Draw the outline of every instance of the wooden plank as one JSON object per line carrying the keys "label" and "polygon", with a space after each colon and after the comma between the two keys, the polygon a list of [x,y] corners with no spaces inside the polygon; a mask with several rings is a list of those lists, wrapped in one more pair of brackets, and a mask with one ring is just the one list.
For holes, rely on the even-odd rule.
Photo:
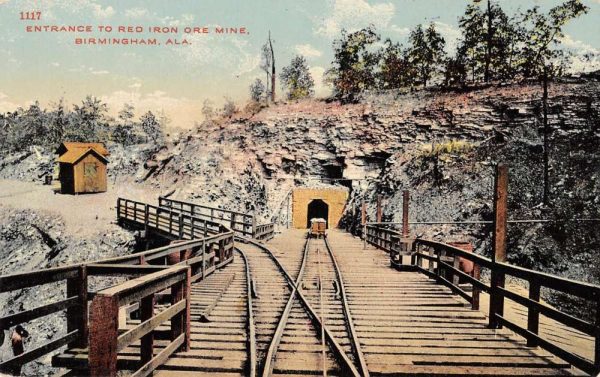
{"label": "wooden plank", "polygon": [[596,369],[595,365],[590,361],[580,356],[565,350],[529,331],[508,320],[497,314],[496,315],[496,320],[502,325],[513,331],[528,340],[531,339],[535,341],[539,346],[551,353],[570,363],[574,366],[588,373],[593,375]]}
{"label": "wooden plank", "polygon": [[0,364],[0,369],[11,366],[22,365],[38,358],[63,346],[76,340],[78,336],[78,332],[79,331],[75,330],[62,337],[51,341],[37,348],[28,351],[20,355],[11,358],[1,363]]}
{"label": "wooden plank", "polygon": [[165,362],[169,357],[172,354],[184,343],[185,334],[181,334],[165,348],[158,353],[154,358],[144,365],[137,371],[130,376],[133,377],[143,377],[147,376],[155,370],[156,368],[165,363]]}
{"label": "wooden plank", "polygon": [[156,328],[161,324],[171,318],[178,313],[185,309],[186,305],[186,300],[184,299],[173,305],[169,306],[168,308],[132,329],[119,336],[117,342],[117,352],[119,352],[140,338]]}
{"label": "wooden plank", "polygon": [[562,312],[552,307],[540,303],[502,288],[498,288],[497,290],[507,298],[530,309],[536,309],[539,313],[591,336],[595,335],[597,331],[595,326],[592,324]]}
{"label": "wooden plank", "polygon": [[[111,264],[105,264],[95,263],[87,265],[88,275],[101,275],[105,276],[116,275],[142,275],[163,270],[169,268],[169,266],[147,265],[133,265]],[[141,255],[145,257],[146,259],[145,255]]]}
{"label": "wooden plank", "polygon": [[34,308],[29,310],[10,315],[0,318],[0,329],[4,330],[16,325],[63,310],[67,308],[79,304],[79,296],[74,296],[69,298],[53,303]]}
{"label": "wooden plank", "polygon": [[0,276],[0,293],[46,284],[72,278],[77,276],[79,272],[79,265],[73,265],[64,267],[50,268],[37,271],[13,274]]}

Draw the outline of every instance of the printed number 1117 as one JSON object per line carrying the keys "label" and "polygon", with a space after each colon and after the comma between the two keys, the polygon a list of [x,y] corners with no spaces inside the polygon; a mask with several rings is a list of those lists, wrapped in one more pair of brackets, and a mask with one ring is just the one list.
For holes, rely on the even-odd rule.
{"label": "printed number 1117", "polygon": [[41,18],[41,12],[39,11],[32,11],[30,12],[20,12],[20,20],[40,20]]}

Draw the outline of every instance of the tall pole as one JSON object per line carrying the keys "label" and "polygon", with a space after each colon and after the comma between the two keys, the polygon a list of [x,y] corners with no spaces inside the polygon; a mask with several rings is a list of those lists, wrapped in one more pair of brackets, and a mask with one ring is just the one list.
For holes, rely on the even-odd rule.
{"label": "tall pole", "polygon": [[276,95],[275,97],[276,78],[275,60],[274,53],[270,31],[269,32],[269,43],[271,55],[271,102],[275,102]]}
{"label": "tall pole", "polygon": [[366,231],[366,203],[364,199],[364,197],[362,200],[361,217],[362,232],[363,242],[363,249],[366,249],[367,236]]}
{"label": "tall pole", "polygon": [[403,237],[408,237],[409,235],[409,191],[404,189],[403,194],[403,203],[402,224],[402,233]]}
{"label": "tall pole", "polygon": [[508,166],[500,163],[496,168],[495,181],[494,204],[494,214],[493,225],[494,229],[492,237],[493,253],[493,259],[491,279],[491,288],[489,316],[489,326],[492,328],[501,328],[496,318],[496,314],[503,316],[504,310],[504,297],[498,288],[504,288],[505,276],[495,264],[506,262],[507,217],[508,178]]}
{"label": "tall pole", "polygon": [[376,222],[380,223],[381,221],[382,223],[382,197],[381,195],[377,195],[377,199],[376,204],[377,205],[376,210]]}

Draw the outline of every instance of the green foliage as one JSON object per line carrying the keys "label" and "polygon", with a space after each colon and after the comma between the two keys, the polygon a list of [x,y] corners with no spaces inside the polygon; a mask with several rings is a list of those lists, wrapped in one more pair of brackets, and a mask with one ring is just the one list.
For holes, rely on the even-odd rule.
{"label": "green foliage", "polygon": [[26,109],[19,108],[12,112],[0,114],[0,155],[26,150],[33,145],[49,148],[55,148],[63,141],[98,142],[105,142],[112,141],[128,145],[142,142],[148,139],[159,140],[159,129],[162,136],[163,121],[154,119],[160,126],[153,131],[148,127],[144,127],[145,120],[150,120],[149,113],[141,117],[140,122],[134,122],[134,110],[132,106],[126,104],[119,114],[117,121],[107,115],[108,109],[107,105],[97,98],[88,95],[81,103],[74,106],[72,111],[68,109],[63,99],[51,105],[50,109],[42,109],[39,103],[35,102]]}
{"label": "green foliage", "polygon": [[238,112],[238,109],[235,103],[231,98],[227,97],[225,97],[225,102],[220,112],[221,116],[225,118],[231,118],[234,114]]}
{"label": "green foliage", "polygon": [[164,141],[164,136],[163,125],[150,110],[148,112],[141,116],[140,121],[140,126],[143,131],[147,136],[147,142],[149,138],[153,143],[160,143]]}
{"label": "green foliage", "polygon": [[410,63],[415,68],[417,82],[421,83],[425,88],[430,80],[439,72],[441,72],[445,56],[445,40],[436,30],[433,22],[425,31],[420,24],[415,29],[411,31],[409,38],[410,46],[408,52],[408,56]]}
{"label": "green foliage", "polygon": [[392,42],[389,38],[385,42],[385,46],[380,53],[381,58],[380,69],[378,76],[379,87],[382,89],[398,89],[412,86],[416,72],[414,66],[410,63],[408,51],[400,44]]}
{"label": "green foliage", "polygon": [[293,100],[311,97],[314,93],[314,82],[307,65],[306,60],[303,56],[297,55],[292,60],[289,66],[284,67],[280,75],[280,79],[283,87],[287,94],[288,99]]}
{"label": "green foliage", "polygon": [[374,43],[380,41],[380,36],[376,32],[373,25],[349,34],[344,29],[340,39],[334,41],[334,57],[333,66],[326,73],[326,81],[333,85],[335,96],[345,101],[351,101],[355,100],[357,95],[365,90],[374,88],[376,85],[376,69],[379,63],[379,54],[371,50]]}
{"label": "green foliage", "polygon": [[264,97],[266,90],[265,86],[261,80],[257,78],[250,86],[249,91],[250,89],[250,94],[252,101],[256,102],[260,102]]}
{"label": "green foliage", "polygon": [[438,143],[425,144],[421,146],[421,157],[438,157],[445,154],[457,154],[466,153],[470,151],[474,148],[474,144],[470,142],[462,140],[449,140]]}
{"label": "green foliage", "polygon": [[527,11],[524,15],[523,21],[527,28],[525,32],[525,44],[523,48],[521,68],[522,74],[526,77],[530,77],[553,76],[562,74],[565,68],[568,63],[564,51],[557,49],[560,42],[564,35],[562,29],[570,21],[588,12],[589,8],[582,3],[581,0],[569,0],[564,3],[554,7],[550,10],[548,14],[542,14],[537,6]]}

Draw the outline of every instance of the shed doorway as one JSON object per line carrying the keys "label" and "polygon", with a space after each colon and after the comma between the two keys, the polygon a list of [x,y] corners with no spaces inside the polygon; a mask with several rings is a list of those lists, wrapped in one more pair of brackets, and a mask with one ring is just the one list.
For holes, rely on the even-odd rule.
{"label": "shed doorway", "polygon": [[329,206],[322,199],[316,199],[311,201],[308,205],[307,216],[307,223],[306,227],[310,229],[310,223],[311,219],[316,218],[321,218],[326,220],[326,229],[329,225]]}

